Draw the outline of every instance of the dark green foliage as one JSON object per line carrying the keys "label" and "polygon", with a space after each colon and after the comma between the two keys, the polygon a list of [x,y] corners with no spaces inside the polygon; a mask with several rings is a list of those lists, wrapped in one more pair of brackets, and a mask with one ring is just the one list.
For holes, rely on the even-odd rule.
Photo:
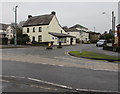
{"label": "dark green foliage", "polygon": [[100,39],[104,39],[107,40],[108,43],[111,43],[113,40],[113,35],[109,33],[105,33],[101,35],[100,38]]}
{"label": "dark green foliage", "polygon": [[0,38],[0,45],[7,45],[8,43],[8,38]]}
{"label": "dark green foliage", "polygon": [[120,47],[116,47],[108,46],[103,46],[103,50],[107,50],[111,51],[118,52],[120,53]]}
{"label": "dark green foliage", "polygon": [[[27,34],[24,34],[17,36],[17,44],[22,45],[27,43],[25,42],[29,42],[30,40],[28,35]],[[10,41],[11,44],[14,44],[14,39],[13,37]]]}
{"label": "dark green foliage", "polygon": [[[30,40],[28,35],[26,34],[22,34],[22,25],[20,25],[20,24],[24,23],[22,21],[21,23],[20,22],[18,26],[17,24],[17,30],[16,28],[17,32],[17,44],[20,45],[27,44],[25,43],[30,41]],[[10,41],[10,44],[14,44],[14,39],[13,37]],[[12,29],[16,29],[14,27],[14,23],[11,23],[11,26],[14,28]]]}

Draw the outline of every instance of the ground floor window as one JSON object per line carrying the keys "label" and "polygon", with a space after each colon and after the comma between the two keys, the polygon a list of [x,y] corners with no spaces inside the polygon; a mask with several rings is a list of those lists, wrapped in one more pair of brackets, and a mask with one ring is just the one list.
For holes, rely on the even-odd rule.
{"label": "ground floor window", "polygon": [[60,41],[61,39],[61,43],[66,43],[67,39],[66,41],[66,38],[61,38]]}
{"label": "ground floor window", "polygon": [[42,42],[42,35],[39,35],[38,38],[38,42]]}

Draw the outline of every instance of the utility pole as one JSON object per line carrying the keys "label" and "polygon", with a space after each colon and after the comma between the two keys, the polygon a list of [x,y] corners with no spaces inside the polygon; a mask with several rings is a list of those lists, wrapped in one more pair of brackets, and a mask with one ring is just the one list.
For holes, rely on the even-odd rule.
{"label": "utility pole", "polygon": [[15,14],[15,25],[14,38],[14,44],[16,47],[17,43],[17,7],[19,6],[15,6],[15,12],[14,10]]}
{"label": "utility pole", "polygon": [[114,40],[115,28],[115,21],[116,17],[114,15],[114,11],[112,11],[112,29],[113,39],[112,46],[114,46]]}
{"label": "utility pole", "polygon": [[112,11],[112,30],[114,33],[115,29],[115,20],[114,11]]}
{"label": "utility pole", "polygon": [[95,26],[94,28],[94,33],[95,31]]}

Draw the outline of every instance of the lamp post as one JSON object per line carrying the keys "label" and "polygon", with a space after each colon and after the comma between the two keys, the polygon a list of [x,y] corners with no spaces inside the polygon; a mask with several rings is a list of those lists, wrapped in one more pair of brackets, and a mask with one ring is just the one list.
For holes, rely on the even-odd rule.
{"label": "lamp post", "polygon": [[[116,18],[114,14],[114,11],[112,11],[112,17],[111,28],[113,37],[112,46],[114,46],[114,41],[115,29],[115,22]],[[102,12],[102,14],[106,14],[106,12]]]}
{"label": "lamp post", "polygon": [[15,14],[15,24],[13,25],[15,25],[14,38],[14,44],[16,47],[17,43],[17,7],[19,6],[15,6],[15,12],[14,10]]}

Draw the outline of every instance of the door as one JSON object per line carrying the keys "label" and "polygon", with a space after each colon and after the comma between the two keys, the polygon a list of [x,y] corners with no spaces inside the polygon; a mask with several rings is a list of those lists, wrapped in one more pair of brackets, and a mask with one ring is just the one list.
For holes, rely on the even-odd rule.
{"label": "door", "polygon": [[70,45],[72,45],[73,39],[74,38],[70,38]]}

